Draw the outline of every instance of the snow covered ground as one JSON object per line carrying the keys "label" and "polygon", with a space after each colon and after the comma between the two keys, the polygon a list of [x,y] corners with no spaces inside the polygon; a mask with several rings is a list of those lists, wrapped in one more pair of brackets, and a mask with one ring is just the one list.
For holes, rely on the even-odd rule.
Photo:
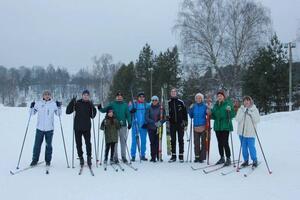
{"label": "snow covered ground", "polygon": [[[296,111],[289,113],[276,113],[262,117],[258,130],[268,160],[273,173],[269,175],[264,163],[248,178],[243,177],[243,173],[234,173],[227,176],[221,176],[220,171],[206,175],[201,171],[191,171],[191,165],[200,167],[200,164],[182,163],[162,163],[138,162],[134,164],[138,169],[137,173],[129,168],[122,172],[114,172],[110,167],[106,173],[102,167],[94,169],[95,177],[91,176],[86,169],[80,177],[78,174],[78,160],[76,160],[76,169],[67,169],[58,119],[56,119],[56,126],[53,144],[54,148],[52,165],[50,175],[45,174],[44,165],[13,176],[8,171],[15,169],[24,134],[26,124],[28,117],[28,110],[24,108],[9,108],[0,106],[1,135],[0,144],[0,189],[1,199],[13,199],[31,200],[40,199],[71,200],[116,199],[120,200],[129,199],[184,199],[188,200],[239,199],[252,199],[277,200],[298,199],[300,194],[300,142],[299,137],[300,123],[300,112]],[[36,117],[34,117],[30,124],[29,130],[21,162],[21,167],[25,167],[30,163],[35,132]],[[67,145],[69,160],[71,164],[72,126],[72,116],[63,115],[62,119]],[[215,135],[213,131],[212,138],[211,162],[217,161],[218,157]],[[235,154],[237,158],[239,147],[239,140],[234,131]],[[263,161],[261,153],[257,143],[259,160]],[[44,159],[44,146],[39,160]],[[164,154],[164,161],[169,158]]]}

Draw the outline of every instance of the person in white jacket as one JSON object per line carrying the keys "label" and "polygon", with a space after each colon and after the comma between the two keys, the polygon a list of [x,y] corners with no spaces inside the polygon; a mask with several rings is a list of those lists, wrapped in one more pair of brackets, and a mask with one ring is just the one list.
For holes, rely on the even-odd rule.
{"label": "person in white jacket", "polygon": [[34,145],[33,150],[32,162],[31,162],[30,166],[34,166],[38,164],[40,154],[41,146],[43,142],[44,137],[46,142],[45,157],[45,161],[47,166],[50,166],[51,161],[52,157],[52,142],[54,126],[54,114],[59,115],[61,115],[61,102],[56,101],[56,102],[51,99],[51,93],[48,91],[44,91],[43,94],[43,99],[39,101],[31,103],[30,108],[31,115],[38,114],[36,132]]}
{"label": "person in white jacket", "polygon": [[250,156],[253,162],[252,165],[253,167],[257,167],[257,157],[255,145],[255,139],[256,135],[255,130],[257,126],[257,124],[260,120],[260,117],[259,112],[257,108],[254,104],[252,98],[249,96],[245,96],[243,99],[243,105],[239,108],[237,112],[236,119],[238,123],[238,128],[237,132],[239,136],[241,143],[242,153],[244,161],[241,165],[241,167],[245,167],[249,165],[249,153],[250,151]]}

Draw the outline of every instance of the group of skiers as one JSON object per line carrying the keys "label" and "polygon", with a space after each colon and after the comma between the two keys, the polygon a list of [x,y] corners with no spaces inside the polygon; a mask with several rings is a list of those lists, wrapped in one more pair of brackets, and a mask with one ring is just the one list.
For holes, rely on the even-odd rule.
{"label": "group of skiers", "polygon": [[[92,167],[91,120],[97,115],[97,110],[106,115],[101,124],[100,129],[103,130],[105,139],[104,163],[108,163],[108,156],[110,152],[110,163],[119,163],[118,148],[118,144],[120,144],[121,158],[122,162],[128,163],[127,155],[127,141],[129,129],[132,129],[131,140],[130,158],[132,162],[136,161],[138,149],[139,157],[142,161],[147,161],[146,153],[147,141],[147,136],[150,138],[151,162],[162,161],[159,154],[161,153],[161,137],[159,133],[164,123],[167,122],[170,133],[171,141],[171,157],[169,162],[175,162],[177,159],[177,139],[179,145],[178,158],[180,162],[184,162],[184,137],[188,124],[188,115],[192,120],[193,128],[195,162],[202,163],[207,159],[206,150],[206,141],[208,136],[207,132],[211,128],[206,125],[210,119],[214,120],[213,128],[216,134],[220,158],[216,164],[231,165],[231,151],[229,145],[229,136],[233,129],[232,119],[235,118],[238,124],[237,133],[239,134],[244,162],[243,161],[242,166],[247,166],[250,164],[249,159],[249,151],[252,162],[252,166],[257,167],[257,159],[255,145],[255,134],[256,126],[259,121],[259,113],[250,96],[243,97],[243,105],[236,109],[223,90],[218,91],[216,103],[212,106],[211,98],[207,97],[205,102],[205,98],[203,94],[199,93],[195,94],[195,101],[188,109],[182,100],[178,98],[176,87],[170,90],[170,98],[165,106],[161,104],[158,96],[151,96],[151,103],[145,102],[145,93],[141,92],[137,93],[137,100],[128,104],[124,101],[122,92],[117,92],[114,100],[105,107],[100,104],[96,106],[91,100],[90,92],[87,90],[82,91],[82,97],[78,100],[74,97],[67,106],[66,110],[66,114],[74,114],[74,130],[77,152],[82,167],[85,163],[82,147],[82,138],[83,136],[86,148],[87,166]],[[30,114],[38,114],[38,116],[32,161],[30,165],[34,166],[38,164],[41,147],[44,137],[46,142],[45,160],[47,166],[50,166],[52,155],[52,142],[54,126],[54,114],[60,116],[62,103],[57,101],[52,100],[50,91],[44,91],[42,97],[42,101],[32,102],[30,106]]]}

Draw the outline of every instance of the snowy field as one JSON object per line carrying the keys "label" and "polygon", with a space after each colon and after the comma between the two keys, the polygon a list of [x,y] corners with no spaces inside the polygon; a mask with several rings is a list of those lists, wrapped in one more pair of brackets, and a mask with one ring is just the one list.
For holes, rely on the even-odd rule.
{"label": "snowy field", "polygon": [[[28,118],[28,108],[9,108],[0,106],[1,135],[0,144],[1,157],[0,162],[0,192],[2,200],[35,200],[39,199],[46,200],[84,200],[105,199],[120,200],[145,199],[172,199],[197,200],[232,199],[252,200],[256,199],[273,200],[288,200],[298,199],[300,194],[300,142],[299,138],[300,122],[300,111],[289,113],[276,113],[262,117],[258,130],[268,161],[273,172],[270,176],[263,162],[251,176],[244,178],[242,172],[231,174],[227,176],[221,176],[220,172],[228,170],[222,170],[215,173],[205,175],[202,171],[192,171],[190,166],[205,166],[205,164],[179,163],[164,163],[137,162],[133,164],[139,171],[135,171],[125,166],[125,172],[114,172],[111,167],[105,172],[102,167],[98,168],[94,167],[95,177],[92,177],[86,168],[81,176],[78,175],[78,160],[75,161],[76,168],[67,170],[58,117],[55,122],[55,133],[53,143],[54,148],[52,164],[50,175],[45,175],[44,165],[13,176],[8,172],[15,169],[24,134],[25,129]],[[20,167],[25,167],[29,165],[31,160],[33,143],[35,132],[36,116],[31,121]],[[72,125],[72,117],[64,114],[62,120],[67,146],[69,160],[71,165]],[[211,162],[216,162],[218,157],[215,134],[212,131]],[[235,146],[235,156],[238,157],[239,143],[238,138],[235,131],[233,135]],[[263,161],[261,153],[257,142],[258,160]],[[40,160],[44,159],[44,145],[41,153]],[[168,156],[164,155],[164,161],[168,160]],[[187,142],[184,146],[187,150]],[[97,117],[95,123],[97,126]]]}

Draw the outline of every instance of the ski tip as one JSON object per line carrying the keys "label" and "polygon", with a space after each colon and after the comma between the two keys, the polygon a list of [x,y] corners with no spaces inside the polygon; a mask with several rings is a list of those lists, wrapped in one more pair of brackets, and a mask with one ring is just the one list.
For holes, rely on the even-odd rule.
{"label": "ski tip", "polygon": [[15,175],[14,174],[11,170],[10,173],[11,175]]}

